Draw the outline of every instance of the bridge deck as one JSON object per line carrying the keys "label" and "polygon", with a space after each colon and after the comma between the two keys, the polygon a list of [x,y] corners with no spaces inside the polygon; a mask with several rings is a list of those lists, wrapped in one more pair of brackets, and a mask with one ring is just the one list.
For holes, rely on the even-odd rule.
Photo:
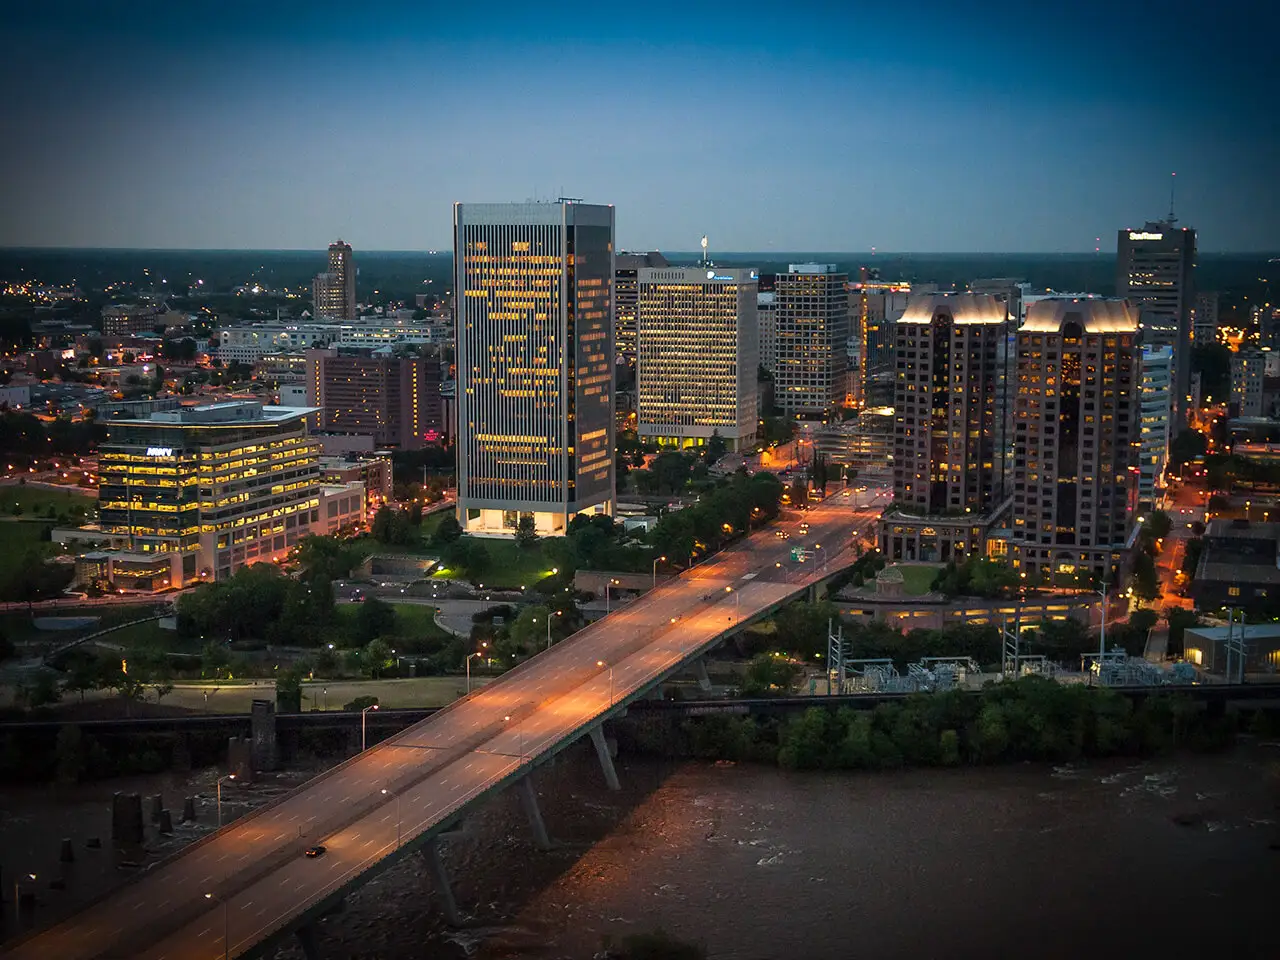
{"label": "bridge deck", "polygon": [[[571,743],[611,711],[636,697],[745,621],[756,618],[823,577],[824,564],[789,562],[790,542],[775,539],[772,527],[671,581],[428,718],[317,777],[286,796],[190,846],[69,919],[14,945],[5,957],[74,960],[107,957],[199,960],[248,955],[447,826],[468,806],[524,774],[531,765]],[[855,515],[848,501],[835,496],[809,512],[808,544],[823,543],[831,552],[830,570],[838,569],[838,552],[850,544]],[[303,849],[321,842],[328,848],[323,858],[304,859]],[[859,527],[871,518],[865,508],[858,517]]]}

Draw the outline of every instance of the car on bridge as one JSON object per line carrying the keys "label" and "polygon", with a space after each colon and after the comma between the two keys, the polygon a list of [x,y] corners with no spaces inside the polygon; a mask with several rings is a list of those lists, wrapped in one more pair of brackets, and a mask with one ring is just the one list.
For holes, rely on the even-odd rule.
{"label": "car on bridge", "polygon": [[306,849],[304,856],[313,859],[323,856],[326,851],[326,847],[323,845],[316,845]]}

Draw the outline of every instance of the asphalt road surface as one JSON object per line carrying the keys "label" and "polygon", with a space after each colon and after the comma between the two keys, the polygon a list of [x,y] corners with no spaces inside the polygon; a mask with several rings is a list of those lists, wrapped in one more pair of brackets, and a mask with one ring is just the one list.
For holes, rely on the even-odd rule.
{"label": "asphalt road surface", "polygon": [[[65,921],[16,945],[3,956],[24,960],[136,957],[152,960],[207,960],[240,954],[291,923],[300,913],[335,893],[413,837],[441,823],[473,799],[518,774],[540,754],[583,731],[619,702],[643,689],[734,624],[822,576],[823,556],[834,570],[858,528],[864,532],[886,496],[874,488],[853,500],[838,493],[803,514],[811,529],[801,535],[798,517],[765,529],[627,605],[431,717],[321,775],[275,803],[219,831]],[[812,560],[800,564],[790,559],[792,547],[822,544]],[[303,857],[304,849],[322,843],[328,851],[316,860]],[[792,533],[789,540],[776,537],[778,528]]]}

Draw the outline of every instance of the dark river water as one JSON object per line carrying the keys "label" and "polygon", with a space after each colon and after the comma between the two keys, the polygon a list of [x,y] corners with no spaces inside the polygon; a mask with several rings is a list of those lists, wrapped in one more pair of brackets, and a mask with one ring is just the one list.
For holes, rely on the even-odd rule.
{"label": "dark river water", "polygon": [[1280,748],[1252,745],[1227,755],[1058,767],[1027,765],[1003,768],[863,774],[790,773],[759,767],[680,766],[615,829],[524,906],[515,924],[537,935],[538,946],[481,946],[479,957],[590,957],[606,936],[660,928],[707,945],[713,958],[1084,957],[1280,957],[1280,852],[1275,850]]}

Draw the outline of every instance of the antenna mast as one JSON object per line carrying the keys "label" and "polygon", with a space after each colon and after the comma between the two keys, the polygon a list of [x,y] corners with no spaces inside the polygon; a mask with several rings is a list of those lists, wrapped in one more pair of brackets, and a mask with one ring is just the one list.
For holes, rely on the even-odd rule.
{"label": "antenna mast", "polygon": [[701,239],[702,257],[703,266],[709,263],[708,252],[708,237],[704,234]]}
{"label": "antenna mast", "polygon": [[1170,196],[1170,206],[1168,218],[1168,222],[1171,224],[1177,223],[1177,219],[1174,212],[1174,202],[1176,182],[1176,172],[1171,173]]}

